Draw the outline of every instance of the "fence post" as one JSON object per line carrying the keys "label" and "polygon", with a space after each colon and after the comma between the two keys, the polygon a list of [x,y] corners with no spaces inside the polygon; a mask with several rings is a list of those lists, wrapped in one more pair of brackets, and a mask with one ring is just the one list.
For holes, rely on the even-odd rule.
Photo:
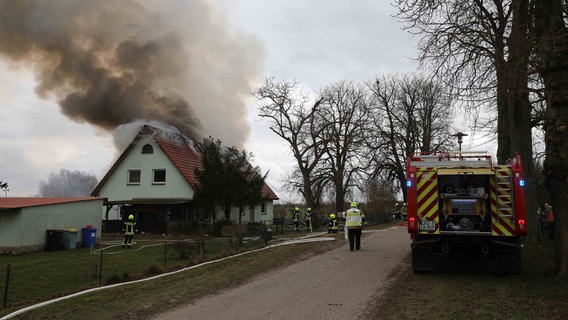
{"label": "fence post", "polygon": [[168,271],[167,270],[167,241],[165,241],[164,244],[164,272]]}
{"label": "fence post", "polygon": [[7,268],[5,284],[4,293],[3,304],[3,308],[6,308],[7,302],[8,292],[10,273],[11,265],[9,264],[8,263]]}
{"label": "fence post", "polygon": [[103,253],[104,249],[101,245],[100,257],[99,272],[99,286],[103,285],[102,284],[102,273],[103,267]]}

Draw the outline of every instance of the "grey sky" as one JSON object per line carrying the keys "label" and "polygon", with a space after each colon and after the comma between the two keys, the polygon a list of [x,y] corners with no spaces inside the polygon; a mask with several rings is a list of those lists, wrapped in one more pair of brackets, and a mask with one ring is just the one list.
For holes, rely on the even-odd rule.
{"label": "grey sky", "polygon": [[[189,102],[198,109],[205,104],[208,111],[200,116],[206,127],[203,134],[218,137],[224,141],[222,123],[218,118],[232,109],[218,109],[209,101],[227,87],[227,81],[242,81],[235,78],[246,74],[249,88],[233,86],[239,90],[234,96],[240,96],[248,114],[245,118],[250,128],[245,146],[255,157],[255,164],[270,172],[268,182],[285,201],[290,198],[281,192],[281,177],[294,165],[286,145],[267,129],[267,124],[258,119],[255,112],[256,101],[242,93],[252,91],[266,76],[286,80],[299,80],[306,91],[316,90],[328,84],[345,79],[359,81],[371,80],[379,75],[413,71],[415,67],[409,58],[415,55],[414,41],[391,16],[395,12],[387,1],[300,0],[208,0],[216,11],[207,13],[210,19],[206,30],[199,40],[200,46],[193,46],[186,43],[194,40],[191,35],[200,35],[200,25],[186,21],[192,17],[204,18],[193,12],[181,13],[170,24],[178,24],[183,45],[196,52],[205,47],[211,54],[202,54],[197,66],[189,71],[191,98]],[[9,196],[28,196],[37,194],[39,181],[62,168],[87,172],[101,178],[118,154],[113,142],[112,133],[86,123],[76,122],[62,115],[55,96],[49,95],[42,99],[36,95],[37,81],[33,73],[39,71],[26,64],[15,66],[0,58],[0,181],[7,181],[10,187]],[[177,9],[196,10],[203,1],[175,1]],[[230,100],[221,99],[219,103],[228,104]]]}

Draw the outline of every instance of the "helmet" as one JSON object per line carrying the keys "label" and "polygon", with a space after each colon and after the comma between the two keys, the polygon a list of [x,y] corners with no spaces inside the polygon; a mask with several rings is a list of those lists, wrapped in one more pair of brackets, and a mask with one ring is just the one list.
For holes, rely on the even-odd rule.
{"label": "helmet", "polygon": [[132,214],[128,216],[128,220],[134,220],[134,214],[133,216]]}
{"label": "helmet", "polygon": [[337,216],[333,213],[331,215],[330,213],[330,218],[333,219]]}
{"label": "helmet", "polygon": [[356,202],[351,202],[351,208],[357,208],[358,207],[358,203]]}
{"label": "helmet", "polygon": [[307,208],[307,211],[310,212],[313,210],[311,208]]}

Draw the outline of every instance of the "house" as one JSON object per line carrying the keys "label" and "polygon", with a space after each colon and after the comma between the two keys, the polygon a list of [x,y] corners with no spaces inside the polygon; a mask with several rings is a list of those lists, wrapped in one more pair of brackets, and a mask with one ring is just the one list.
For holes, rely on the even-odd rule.
{"label": "house", "polygon": [[[195,168],[202,168],[202,157],[196,146],[195,141],[188,139],[181,134],[147,125],[144,125],[135,138],[115,162],[93,191],[91,195],[105,198],[103,218],[103,232],[119,232],[122,219],[134,213],[139,232],[166,234],[175,233],[187,233],[196,228],[223,217],[222,208],[210,208],[194,201],[199,182],[195,175]],[[250,223],[273,221],[273,201],[279,199],[266,183],[263,188],[263,202],[253,207],[244,209],[232,208],[230,218],[233,222]]]}
{"label": "house", "polygon": [[72,198],[0,198],[0,251],[21,252],[41,250],[46,247],[48,236],[48,230],[75,230],[71,233],[75,238],[75,242],[81,242],[81,230],[87,226],[100,230],[101,223],[100,214],[104,199],[89,197]]}

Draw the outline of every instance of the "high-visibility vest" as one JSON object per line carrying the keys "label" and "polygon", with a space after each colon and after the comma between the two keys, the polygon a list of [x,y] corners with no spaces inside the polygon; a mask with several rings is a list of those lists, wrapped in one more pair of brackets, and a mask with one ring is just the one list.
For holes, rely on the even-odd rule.
{"label": "high-visibility vest", "polygon": [[126,222],[125,223],[125,235],[134,235],[134,227],[136,223],[134,222],[128,221]]}
{"label": "high-visibility vest", "polygon": [[352,208],[346,211],[346,218],[345,225],[347,229],[354,228],[362,228],[362,222],[363,222],[360,209]]}
{"label": "high-visibility vest", "polygon": [[293,221],[299,221],[299,211],[293,210]]}

